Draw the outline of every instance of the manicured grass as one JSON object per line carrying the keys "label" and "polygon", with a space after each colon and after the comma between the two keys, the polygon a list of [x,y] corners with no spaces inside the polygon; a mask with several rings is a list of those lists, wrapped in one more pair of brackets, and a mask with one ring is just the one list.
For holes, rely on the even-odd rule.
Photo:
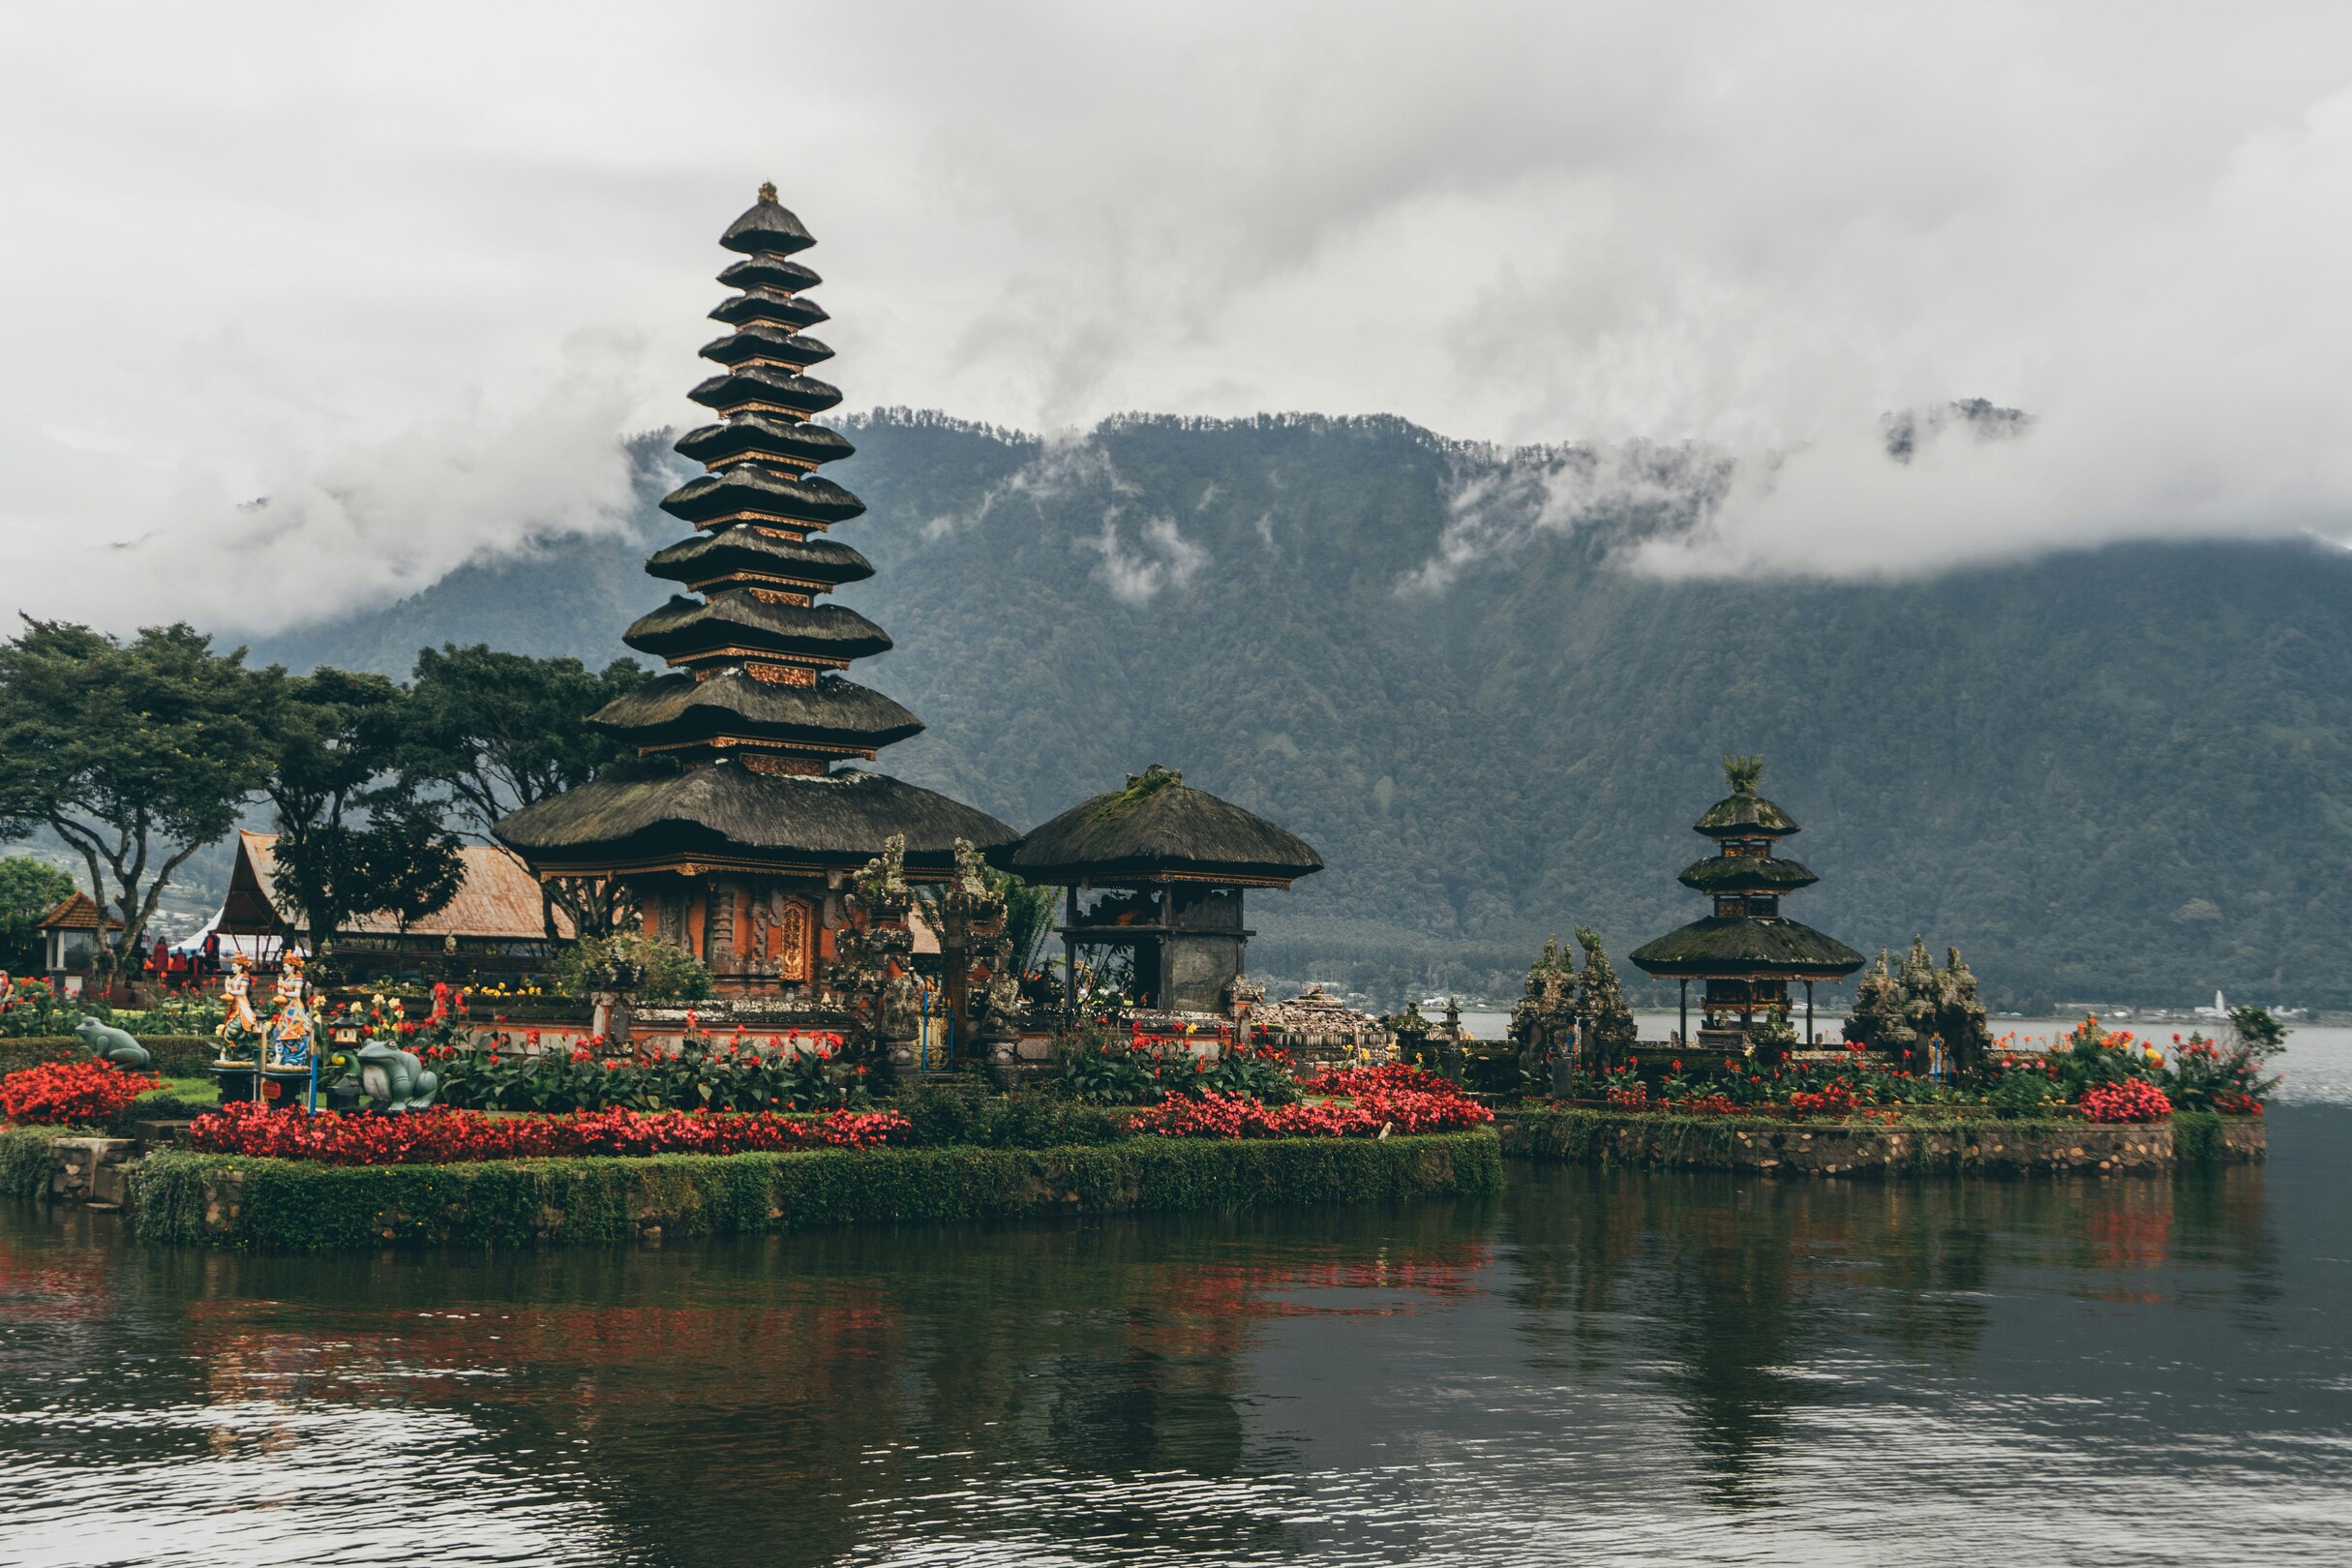
{"label": "manicured grass", "polygon": [[208,1074],[195,1077],[166,1076],[163,1088],[145,1093],[134,1104],[134,1115],[138,1104],[151,1101],[171,1100],[191,1104],[213,1105],[219,1103],[218,1081]]}

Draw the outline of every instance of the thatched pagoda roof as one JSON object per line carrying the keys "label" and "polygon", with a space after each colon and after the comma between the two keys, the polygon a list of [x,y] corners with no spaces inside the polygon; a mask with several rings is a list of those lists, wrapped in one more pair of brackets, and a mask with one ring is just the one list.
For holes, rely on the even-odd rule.
{"label": "thatched pagoda roof", "polygon": [[1721,761],[1734,793],[1716,803],[1694,826],[1695,830],[1711,837],[1724,838],[1792,834],[1801,830],[1795,821],[1772,802],[1758,796],[1755,789],[1764,763],[1761,757],[1726,756]]}
{"label": "thatched pagoda roof", "polygon": [[649,575],[681,583],[710,582],[739,573],[830,587],[870,578],[875,572],[870,562],[856,549],[828,537],[790,539],[747,525],[733,525],[689,538],[650,556],[645,568]]}
{"label": "thatched pagoda roof", "polygon": [[814,245],[814,238],[797,216],[777,202],[773,184],[762,184],[756,203],[738,218],[721,236],[720,245],[730,250],[745,254],[785,256]]}
{"label": "thatched pagoda roof", "polygon": [[802,413],[818,413],[842,402],[839,388],[822,380],[754,364],[708,378],[687,392],[690,400],[721,411],[755,406],[778,407]]}
{"label": "thatched pagoda roof", "polygon": [[1732,857],[1708,857],[1686,868],[1677,879],[1682,885],[1706,893],[1762,892],[1787,892],[1814,884],[1820,879],[1806,867],[1793,859],[1753,856]]}
{"label": "thatched pagoda roof", "polygon": [[495,834],[546,875],[657,868],[820,869],[861,865],[893,834],[905,835],[907,869],[943,874],[951,868],[953,840],[964,837],[984,850],[1010,844],[1018,836],[1010,827],[980,810],[887,775],[851,769],[818,776],[771,775],[724,760],[680,773],[597,780],[512,814],[497,825]]}
{"label": "thatched pagoda roof", "polygon": [[1837,979],[1856,971],[1865,962],[1863,955],[1824,933],[1784,917],[1745,917],[1707,918],[1685,925],[1633,950],[1629,960],[1648,974],[1664,978],[1724,978]]}
{"label": "thatched pagoda roof", "polygon": [[799,330],[829,319],[829,314],[815,301],[796,296],[788,290],[813,286],[791,281],[785,268],[797,273],[807,270],[774,257],[759,256],[733,263],[718,276],[720,281],[746,291],[724,301],[708,315],[731,325],[755,320],[776,322]]}
{"label": "thatched pagoda roof", "polygon": [[834,741],[857,750],[871,750],[919,734],[924,726],[906,708],[881,693],[829,673],[810,687],[760,680],[739,670],[729,670],[704,681],[682,674],[660,678],[610,703],[587,721],[592,726],[642,746],[664,746],[717,737],[761,738],[807,742]]}
{"label": "thatched pagoda roof", "polygon": [[834,350],[821,341],[756,320],[739,324],[735,332],[702,347],[700,356],[727,366],[739,365],[751,360],[774,361],[799,369],[834,356]]}
{"label": "thatched pagoda roof", "polygon": [[1201,790],[1183,785],[1181,773],[1154,765],[1122,789],[1085,801],[1042,825],[992,861],[1031,881],[1061,884],[1104,883],[1169,878],[1278,886],[1321,869],[1324,862],[1312,846],[1270,822]]}
{"label": "thatched pagoda roof", "polygon": [[853,659],[887,651],[894,645],[875,623],[845,606],[829,603],[804,606],[766,602],[743,592],[722,594],[707,604],[678,596],[633,623],[622,636],[626,646],[661,657],[689,657],[708,650],[732,647],[808,655],[820,659]]}
{"label": "thatched pagoda roof", "polygon": [[865,509],[863,502],[840,484],[812,474],[803,478],[793,471],[748,463],[694,477],[668,495],[659,504],[666,513],[697,526],[747,512],[819,528],[860,515]]}
{"label": "thatched pagoda roof", "polygon": [[731,422],[695,427],[674,444],[674,450],[708,466],[748,457],[823,464],[852,456],[856,448],[847,438],[829,428],[800,421],[774,419],[748,413]]}

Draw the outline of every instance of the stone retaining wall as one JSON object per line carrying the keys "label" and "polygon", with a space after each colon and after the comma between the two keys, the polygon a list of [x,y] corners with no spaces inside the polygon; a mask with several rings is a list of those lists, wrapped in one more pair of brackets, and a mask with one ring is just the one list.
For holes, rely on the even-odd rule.
{"label": "stone retaining wall", "polygon": [[2163,1123],[2110,1125],[2066,1121],[1856,1126],[1631,1114],[1592,1109],[1546,1108],[1500,1112],[1497,1124],[1505,1154],[1535,1159],[1658,1167],[1746,1171],[1772,1176],[1836,1176],[1869,1174],[2111,1174],[2169,1171],[2186,1164],[2255,1161],[2267,1157],[2266,1130],[2261,1119],[2184,1112]]}

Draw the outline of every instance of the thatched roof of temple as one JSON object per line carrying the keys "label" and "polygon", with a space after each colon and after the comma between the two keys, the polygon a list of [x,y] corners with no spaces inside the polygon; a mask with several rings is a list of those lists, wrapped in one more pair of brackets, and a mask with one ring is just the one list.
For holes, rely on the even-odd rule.
{"label": "thatched roof of temple", "polygon": [[1716,856],[1702,859],[1682,871],[1677,879],[1682,885],[1704,892],[1785,892],[1812,885],[1820,879],[1801,863],[1776,857],[1731,858]]}
{"label": "thatched roof of temple", "polygon": [[1679,882],[1715,899],[1715,913],[1633,950],[1629,961],[1656,978],[1747,980],[1836,980],[1860,968],[1864,957],[1833,937],[1778,914],[1778,896],[1814,884],[1819,878],[1802,864],[1772,855],[1773,840],[1800,830],[1794,819],[1755,791],[1764,763],[1759,757],[1726,756],[1722,763],[1733,793],[1708,810],[1693,828],[1718,843],[1719,853],[1683,869]]}
{"label": "thatched roof of temple", "polygon": [[1671,978],[1767,974],[1793,979],[1835,979],[1854,972],[1865,962],[1862,954],[1824,933],[1784,917],[1710,917],[1684,926],[1637,949],[1629,955],[1632,962],[1651,975]]}
{"label": "thatched roof of temple", "polygon": [[1710,837],[1779,836],[1801,831],[1799,825],[1776,804],[1755,794],[1763,767],[1762,757],[1726,757],[1723,764],[1734,792],[1709,809],[1694,826],[1694,830]]}
{"label": "thatched roof of temple", "polygon": [[1183,783],[1181,773],[1154,764],[1120,790],[1089,799],[1043,824],[992,861],[1031,881],[1061,884],[1101,883],[1166,878],[1285,887],[1294,879],[1320,870],[1324,863],[1317,851],[1294,834],[1236,805]]}
{"label": "thatched roof of temple", "polygon": [[905,835],[908,871],[944,873],[951,868],[954,839],[965,838],[983,850],[1010,844],[1018,836],[1010,826],[976,808],[887,775],[850,769],[820,775],[770,774],[724,760],[680,773],[597,780],[516,812],[499,823],[496,834],[544,873],[562,874],[567,867],[656,867],[694,863],[715,868],[820,870],[862,865],[892,833]]}

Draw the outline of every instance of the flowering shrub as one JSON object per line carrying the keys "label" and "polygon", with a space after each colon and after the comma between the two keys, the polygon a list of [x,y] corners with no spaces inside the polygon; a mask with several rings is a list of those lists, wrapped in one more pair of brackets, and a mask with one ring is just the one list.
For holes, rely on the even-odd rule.
{"label": "flowering shrub", "polygon": [[519,1041],[504,1034],[482,1045],[422,1044],[417,1054],[442,1075],[441,1101],[456,1107],[559,1112],[609,1108],[760,1111],[844,1109],[865,1104],[864,1065],[837,1066],[843,1038],[829,1033],[806,1039],[689,1036],[675,1052],[649,1047],[618,1055],[603,1053],[601,1040],[585,1040],[566,1049],[542,1050],[538,1031],[528,1031]]}
{"label": "flowering shrub", "polygon": [[21,977],[0,991],[0,1037],[57,1036],[71,1034],[77,1018],[87,1012],[105,1021],[111,1019],[111,1010],[95,998],[87,1000],[63,995],[45,979]]}
{"label": "flowering shrub", "polygon": [[1837,1078],[1816,1091],[1796,1090],[1789,1095],[1788,1101],[1793,1114],[1799,1118],[1816,1115],[1843,1116],[1852,1113],[1862,1101],[1852,1083]]}
{"label": "flowering shrub", "polygon": [[[2277,1076],[2265,1076],[2263,1070],[2269,1058],[2283,1048],[2280,1040],[2233,1028],[2227,1044],[2193,1034],[2186,1040],[2175,1035],[2171,1070],[2159,1075],[2158,1081],[2176,1106],[2188,1109],[2212,1108],[2226,1114],[2260,1114],[2260,1101],[2278,1084]],[[2282,1037],[2284,1033],[2272,1023],[2271,1036]]]}
{"label": "flowering shrub", "polygon": [[2085,1091],[2080,1101],[2085,1118],[2096,1123],[2143,1123],[2163,1120],[2171,1115],[2173,1107],[2165,1094],[2152,1083],[2136,1078],[2096,1085]]}
{"label": "flowering shrub", "polygon": [[161,1077],[128,1071],[105,1060],[41,1064],[0,1077],[0,1114],[16,1123],[51,1125],[103,1123],[117,1115],[144,1092],[164,1086]]}
{"label": "flowering shrub", "polygon": [[1331,1070],[1307,1085],[1312,1093],[1350,1097],[1347,1102],[1272,1105],[1251,1099],[1206,1091],[1197,1096],[1173,1097],[1130,1118],[1129,1128],[1135,1132],[1156,1136],[1230,1138],[1377,1136],[1383,1131],[1417,1133],[1455,1131],[1493,1122],[1492,1112],[1463,1097],[1443,1079],[1401,1063],[1372,1068]]}
{"label": "flowering shrub", "polygon": [[1370,1093],[1407,1092],[1445,1096],[1458,1095],[1454,1085],[1440,1075],[1406,1063],[1399,1062],[1371,1067],[1328,1069],[1304,1084],[1307,1093],[1327,1096],[1360,1096]]}
{"label": "flowering shrub", "polygon": [[189,1145],[197,1151],[310,1161],[340,1165],[424,1164],[584,1155],[722,1154],[830,1147],[861,1149],[902,1138],[910,1125],[893,1112],[834,1111],[816,1118],[756,1113],[658,1111],[648,1114],[621,1108],[557,1116],[492,1118],[473,1111],[439,1108],[396,1117],[279,1111],[239,1101],[194,1121]]}
{"label": "flowering shrub", "polygon": [[1096,1040],[1067,1053],[1062,1062],[1061,1086],[1070,1097],[1093,1104],[1154,1104],[1172,1095],[1198,1096],[1212,1094],[1251,1099],[1279,1104],[1297,1101],[1301,1090],[1291,1070],[1289,1053],[1268,1045],[1224,1044],[1214,1063],[1192,1053],[1178,1037],[1149,1037],[1138,1034],[1125,1043]]}

